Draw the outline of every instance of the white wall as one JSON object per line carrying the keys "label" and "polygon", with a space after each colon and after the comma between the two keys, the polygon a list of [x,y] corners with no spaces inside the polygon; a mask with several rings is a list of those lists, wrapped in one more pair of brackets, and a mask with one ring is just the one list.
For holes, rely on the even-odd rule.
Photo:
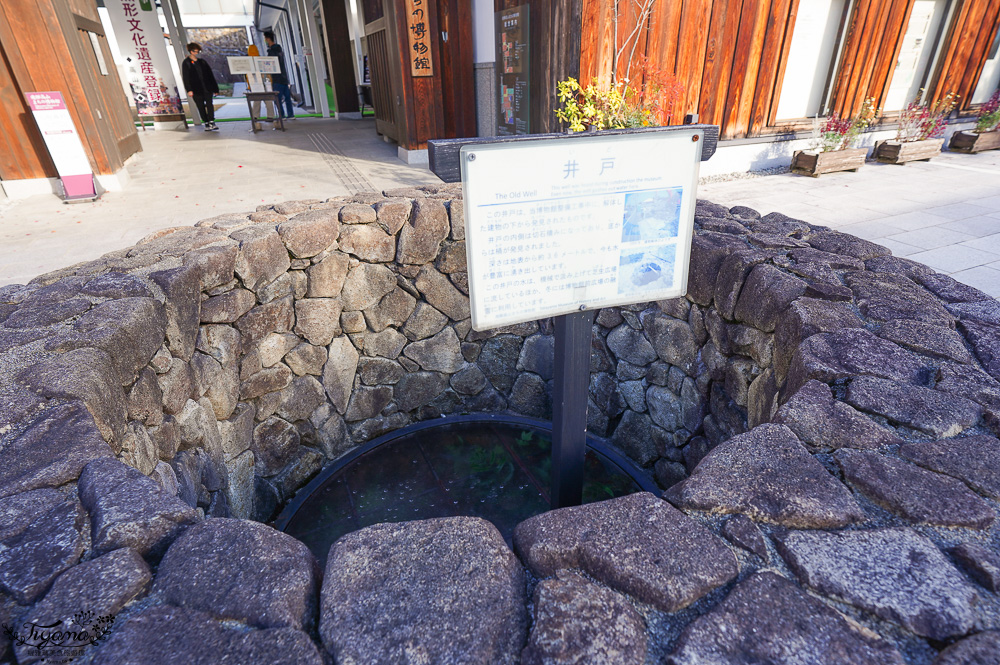
{"label": "white wall", "polygon": [[494,5],[493,0],[473,0],[472,11],[473,35],[473,53],[474,63],[495,62],[495,44]]}

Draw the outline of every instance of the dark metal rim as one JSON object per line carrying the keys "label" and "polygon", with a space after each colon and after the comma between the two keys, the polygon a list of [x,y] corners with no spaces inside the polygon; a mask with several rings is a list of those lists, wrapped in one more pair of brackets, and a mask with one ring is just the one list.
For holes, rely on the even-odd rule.
{"label": "dark metal rim", "polygon": [[[305,501],[326,481],[365,454],[383,445],[422,430],[459,423],[497,423],[529,427],[552,434],[552,423],[544,420],[507,414],[477,413],[473,414],[452,415],[412,424],[376,438],[358,447],[327,465],[308,483],[294,495],[271,524],[278,530],[283,531]],[[616,467],[635,482],[642,491],[660,493],[659,488],[646,472],[639,468],[634,462],[612,447],[604,439],[587,434],[587,447],[605,461]]]}

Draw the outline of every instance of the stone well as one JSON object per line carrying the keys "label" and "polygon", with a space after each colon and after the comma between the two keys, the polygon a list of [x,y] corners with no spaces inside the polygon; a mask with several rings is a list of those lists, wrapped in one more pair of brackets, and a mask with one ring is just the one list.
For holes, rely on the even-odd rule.
{"label": "stone well", "polygon": [[[78,653],[83,662],[407,662],[547,663],[551,662],[790,663],[972,663],[1000,652],[1000,531],[995,524],[1000,486],[1000,305],[989,297],[874,244],[784,216],[698,203],[688,297],[599,311],[594,324],[588,427],[648,470],[666,491],[662,498],[646,493],[536,516],[517,527],[512,552],[487,521],[462,517],[369,527],[338,540],[323,572],[303,544],[263,524],[326,463],[384,432],[450,413],[501,412],[550,418],[553,334],[551,319],[479,333],[470,326],[460,188],[446,186],[278,204],[157,233],[131,248],[0,290],[0,620],[15,629],[72,620],[80,611],[116,618],[106,638]],[[0,661],[32,662],[46,655],[2,636]]]}

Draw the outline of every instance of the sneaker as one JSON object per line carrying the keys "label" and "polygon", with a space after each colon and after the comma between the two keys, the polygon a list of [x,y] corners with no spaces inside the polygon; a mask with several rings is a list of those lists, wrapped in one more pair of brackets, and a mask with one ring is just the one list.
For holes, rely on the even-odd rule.
{"label": "sneaker", "polygon": [[212,126],[211,123],[204,123],[203,126],[204,131],[210,131],[212,130]]}
{"label": "sneaker", "polygon": [[210,123],[210,130],[213,131],[219,131],[219,127],[217,126],[215,122],[211,122],[213,123]]}

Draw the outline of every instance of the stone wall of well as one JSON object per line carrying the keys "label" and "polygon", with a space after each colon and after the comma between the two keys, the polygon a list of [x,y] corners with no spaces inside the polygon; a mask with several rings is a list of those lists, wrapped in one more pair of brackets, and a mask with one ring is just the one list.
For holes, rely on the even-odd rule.
{"label": "stone wall of well", "polygon": [[[551,416],[552,324],[548,320],[480,333],[470,328],[460,189],[448,186],[326,200],[286,202],[158,233],[128,248],[0,292],[0,622],[46,621],[81,610],[122,615],[111,642],[88,653],[93,662],[149,662],[149,654],[213,654],[247,662],[309,662],[374,654],[387,663],[417,651],[433,661],[474,654],[479,663],[560,658],[559,634],[575,634],[582,658],[637,662],[669,656],[672,663],[700,662],[709,653],[777,659],[783,643],[802,653],[828,653],[817,662],[900,662],[929,663],[944,646],[975,632],[945,655],[989,653],[1000,640],[1000,539],[995,522],[1000,489],[1000,306],[994,299],[872,243],[779,215],[698,203],[688,297],[600,311],[595,316],[588,427],[654,473],[668,501],[644,494],[531,518],[516,529],[512,554],[489,524],[470,518],[371,527],[337,541],[323,573],[302,544],[261,524],[326,462],[386,431],[451,412],[504,411],[544,418]],[[400,596],[385,580],[404,585],[412,605],[395,606],[389,618],[364,613]],[[0,639],[0,655],[32,663],[31,654]],[[535,597],[529,617],[524,568]]]}

